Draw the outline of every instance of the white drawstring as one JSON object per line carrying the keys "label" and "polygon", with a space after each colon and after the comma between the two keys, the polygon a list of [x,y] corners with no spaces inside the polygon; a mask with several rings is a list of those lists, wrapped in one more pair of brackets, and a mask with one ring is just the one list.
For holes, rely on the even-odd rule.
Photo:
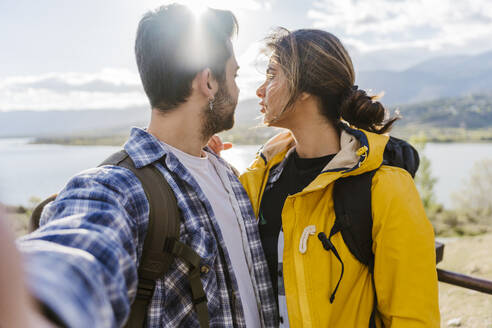
{"label": "white drawstring", "polygon": [[299,250],[301,254],[305,254],[307,250],[307,242],[310,235],[314,235],[316,233],[316,229],[315,225],[310,225],[305,228],[301,236],[299,246]]}

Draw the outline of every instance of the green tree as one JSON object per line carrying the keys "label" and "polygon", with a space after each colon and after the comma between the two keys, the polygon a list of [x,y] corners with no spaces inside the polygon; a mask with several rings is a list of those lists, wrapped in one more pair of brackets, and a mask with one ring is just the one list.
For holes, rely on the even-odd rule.
{"label": "green tree", "polygon": [[420,160],[419,170],[418,171],[415,178],[415,182],[427,214],[430,219],[433,214],[443,208],[442,206],[436,202],[434,189],[437,179],[432,174],[431,163],[428,157],[423,154],[427,141],[425,135],[421,134],[413,137],[409,140],[419,152]]}

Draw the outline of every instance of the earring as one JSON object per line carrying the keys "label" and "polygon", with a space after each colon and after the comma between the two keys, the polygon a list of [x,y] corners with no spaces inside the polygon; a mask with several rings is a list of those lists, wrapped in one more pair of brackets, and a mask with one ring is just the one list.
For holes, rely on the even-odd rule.
{"label": "earring", "polygon": [[213,111],[213,102],[216,100],[214,99],[216,98],[212,97],[210,98],[209,99],[209,105],[210,111]]}

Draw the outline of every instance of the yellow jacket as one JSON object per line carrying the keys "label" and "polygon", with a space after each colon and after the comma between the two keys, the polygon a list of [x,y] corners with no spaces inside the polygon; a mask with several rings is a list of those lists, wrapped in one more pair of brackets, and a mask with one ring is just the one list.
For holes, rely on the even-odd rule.
{"label": "yellow jacket", "polygon": [[[386,327],[439,327],[440,319],[433,229],[426,216],[412,177],[404,169],[382,165],[384,147],[389,137],[360,130],[350,133],[343,131],[341,137],[341,150],[316,178],[301,192],[287,197],[282,212],[282,223],[284,235],[284,251],[283,255],[284,283],[290,327],[368,327],[374,300],[374,290],[368,268],[356,260],[345,244],[340,233],[335,234],[331,239],[345,265],[345,271],[334,301],[331,305],[328,299],[340,276],[341,266],[333,254],[324,250],[316,235],[322,231],[328,235],[335,221],[335,216],[332,195],[334,181],[343,176],[356,175],[381,167],[374,176],[372,185],[373,239],[373,252],[375,256],[374,276],[378,302],[378,318],[376,322],[379,328],[381,319]],[[264,147],[254,162],[240,178],[248,194],[257,218],[263,193],[271,168],[282,161],[294,144],[291,133],[287,132],[273,137]],[[308,239],[306,253],[300,254],[299,244],[304,228],[315,225],[316,234]]]}

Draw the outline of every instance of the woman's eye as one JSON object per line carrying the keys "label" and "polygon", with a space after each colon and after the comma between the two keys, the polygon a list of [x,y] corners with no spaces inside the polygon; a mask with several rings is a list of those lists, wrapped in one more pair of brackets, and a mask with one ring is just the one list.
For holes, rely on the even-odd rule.
{"label": "woman's eye", "polygon": [[270,73],[267,73],[266,75],[266,79],[269,80],[270,80],[274,79],[274,75]]}

